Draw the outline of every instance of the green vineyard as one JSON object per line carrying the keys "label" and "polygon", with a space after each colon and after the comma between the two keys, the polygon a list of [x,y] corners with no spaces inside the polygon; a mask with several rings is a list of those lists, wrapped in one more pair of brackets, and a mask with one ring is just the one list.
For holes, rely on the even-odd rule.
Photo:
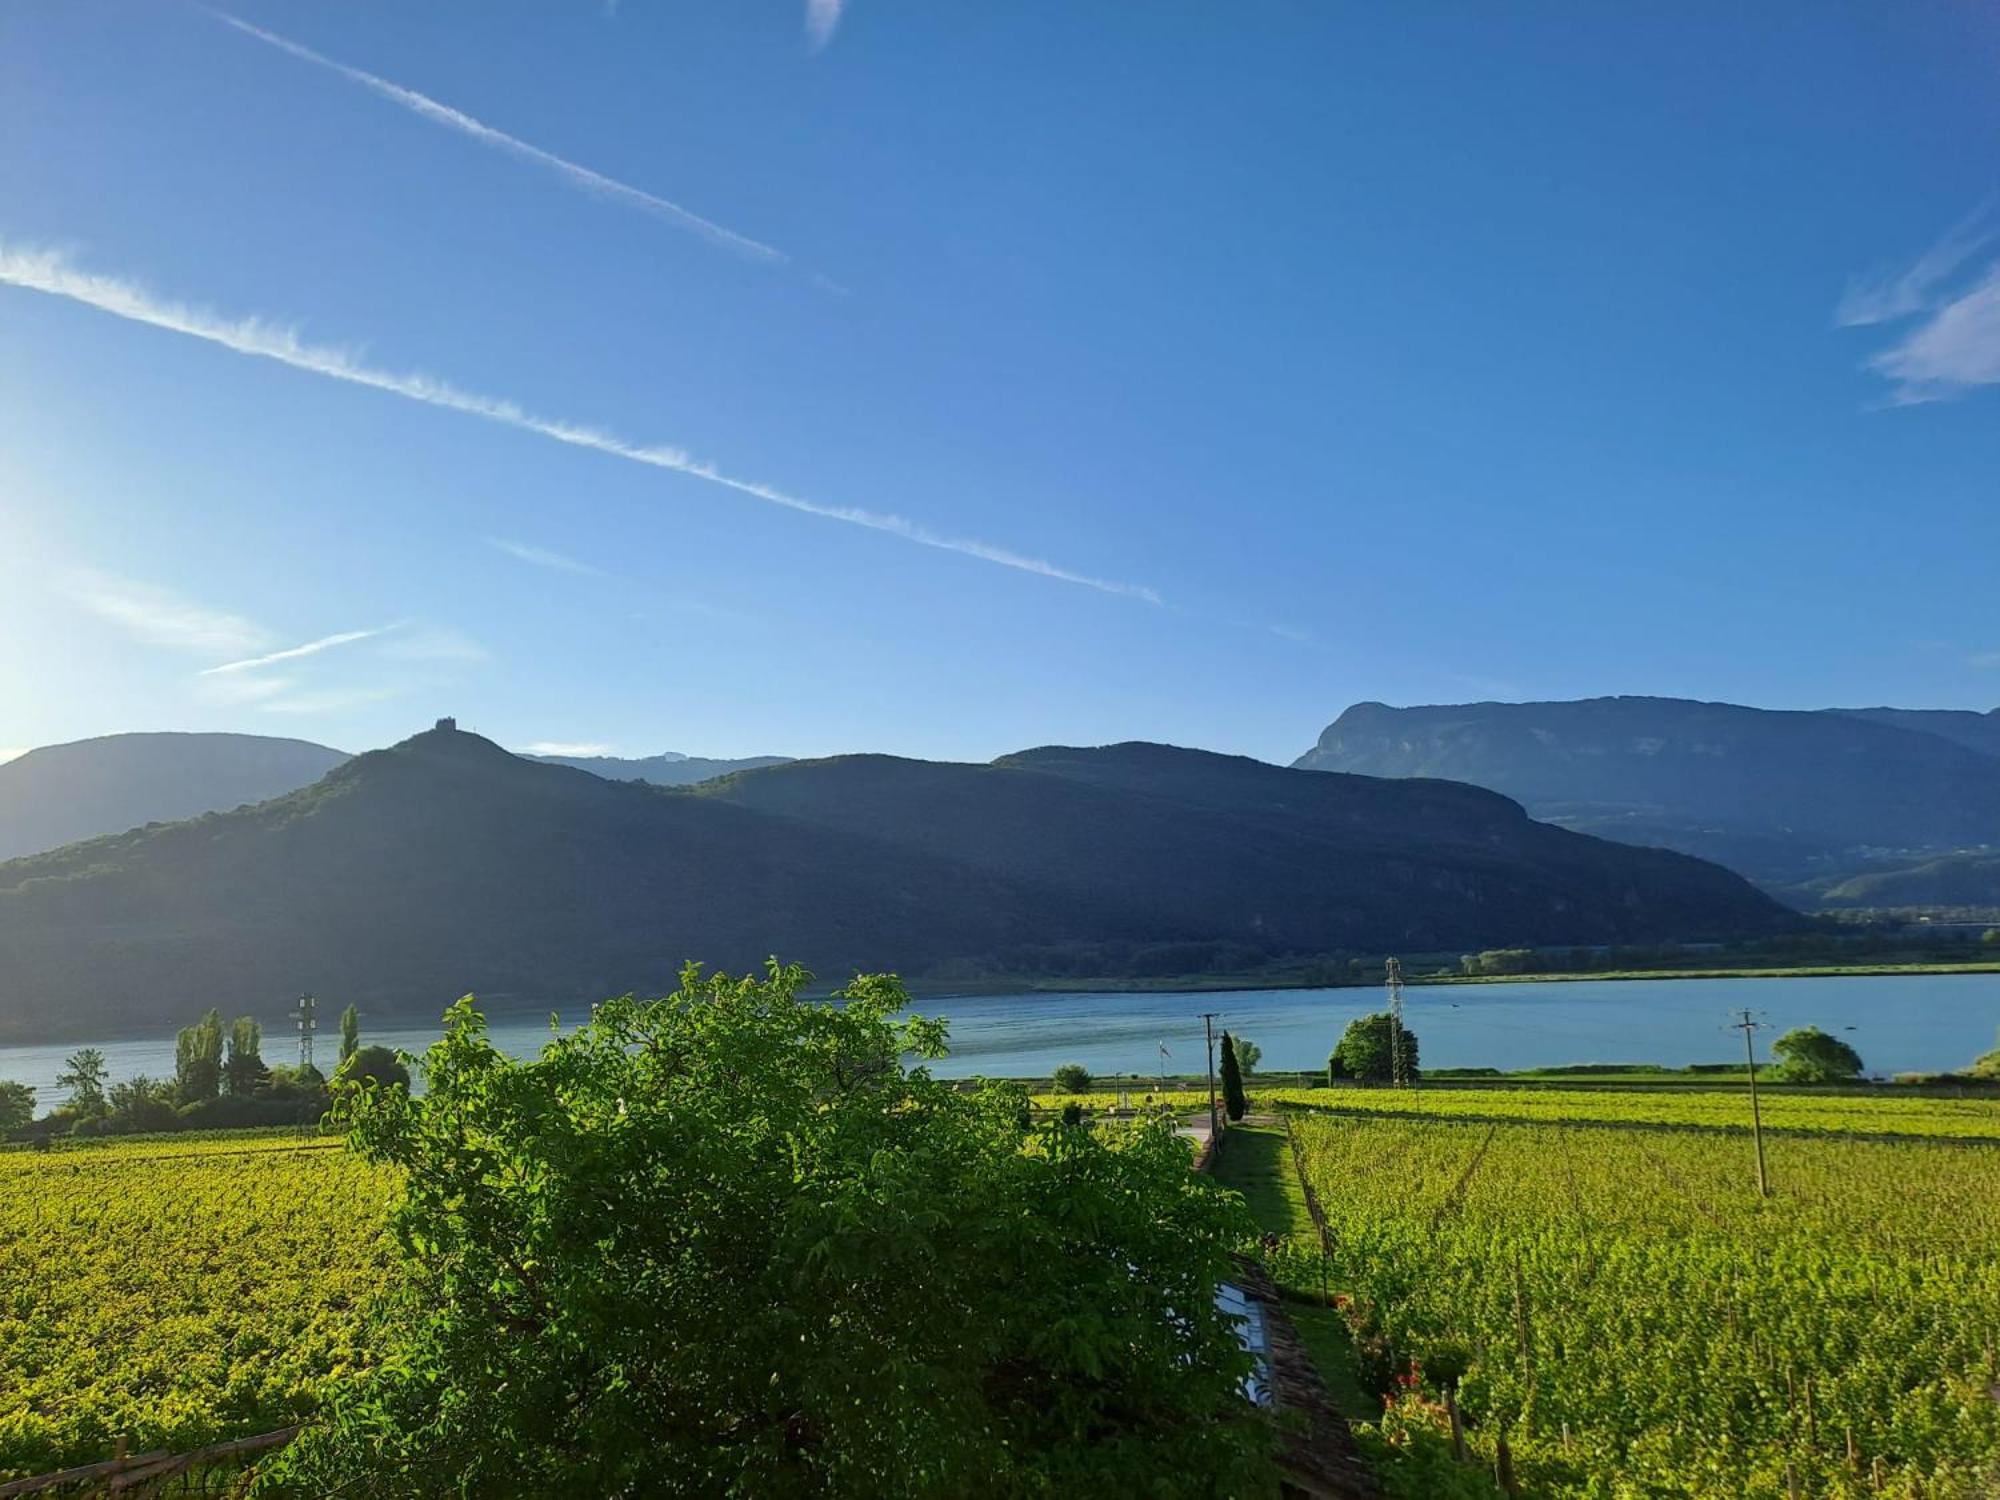
{"label": "green vineyard", "polygon": [[334,1143],[237,1136],[154,1137],[51,1151],[0,1153],[0,1479],[103,1459],[123,1439],[135,1450],[183,1450],[284,1425],[311,1411],[321,1382],[367,1360],[360,1339],[363,1310],[385,1267],[379,1232],[393,1182]]}
{"label": "green vineyard", "polygon": [[[1254,1091],[1264,1104],[1351,1113],[1537,1122],[1598,1122],[1664,1126],[1750,1129],[1751,1117],[1746,1091],[1739,1086],[1689,1089],[1426,1087],[1408,1090],[1373,1087],[1260,1088]],[[1759,1106],[1766,1129],[1842,1134],[1905,1136],[2000,1141],[2000,1097],[1939,1098],[1885,1091],[1874,1095],[1766,1091]]]}
{"label": "green vineyard", "polygon": [[1304,1114],[1292,1116],[1293,1159],[1324,1221],[1324,1250],[1301,1241],[1279,1253],[1294,1284],[1324,1283],[1342,1294],[1358,1344],[1401,1372],[1465,1370],[1457,1390],[1474,1462],[1491,1473],[1503,1439],[1521,1493],[1556,1497],[1991,1495],[2000,1451],[2000,1150],[1974,1145],[1778,1136],[1767,1142],[1773,1194],[1760,1198],[1748,1140],[1727,1133]]}

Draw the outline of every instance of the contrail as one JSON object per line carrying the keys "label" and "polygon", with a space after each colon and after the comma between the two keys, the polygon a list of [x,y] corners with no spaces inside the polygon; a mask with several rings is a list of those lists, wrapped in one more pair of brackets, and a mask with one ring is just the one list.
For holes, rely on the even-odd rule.
{"label": "contrail", "polygon": [[577,188],[617,201],[694,231],[727,248],[768,264],[785,264],[790,258],[785,252],[731,230],[673,202],[607,176],[510,135],[426,95],[328,57],[305,46],[226,13],[204,7],[217,20],[286,53],[330,71],[381,96],[431,122],[464,134],[484,145],[554,171]]}
{"label": "contrail", "polygon": [[468,392],[420,373],[395,373],[372,368],[339,349],[303,343],[293,330],[254,317],[232,320],[208,310],[156,299],[134,283],[73,268],[62,253],[40,248],[14,248],[0,240],[0,282],[70,300],[125,319],[179,333],[241,353],[467,415],[629,461],[685,474],[783,508],[893,535],[903,540],[1104,592],[1160,604],[1160,596],[1149,587],[1093,577],[978,540],[946,536],[900,516],[807,500],[762,483],[733,477],[675,447],[637,445],[601,430],[532,415],[511,401]]}
{"label": "contrail", "polygon": [[212,676],[256,669],[280,662],[311,656],[332,648],[381,635],[396,627],[378,627],[337,633],[297,646],[250,658],[233,661],[203,670],[199,675]]}

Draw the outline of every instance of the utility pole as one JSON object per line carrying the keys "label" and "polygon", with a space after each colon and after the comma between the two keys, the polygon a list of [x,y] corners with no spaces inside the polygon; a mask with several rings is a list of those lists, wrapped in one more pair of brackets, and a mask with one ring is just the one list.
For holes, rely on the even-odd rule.
{"label": "utility pole", "polygon": [[1158,1089],[1163,1095],[1166,1091],[1165,1078],[1165,1072],[1166,1062],[1172,1055],[1162,1039],[1158,1045],[1159,1060],[1158,1069]]}
{"label": "utility pole", "polygon": [[1202,1013],[1206,1035],[1209,1097],[1209,1112],[1212,1143],[1218,1131],[1216,1088],[1214,1053],[1214,1036],[1212,1023],[1219,1013]]}
{"label": "utility pole", "polygon": [[1769,1189],[1764,1149],[1761,1132],[1761,1120],[1756,1083],[1756,1066],[1754,1058],[1753,1034],[1762,1024],[1753,1019],[1750,1011],[1746,1008],[1740,1012],[1740,1020],[1731,1027],[1743,1031],[1746,1048],[1746,1067],[1752,1116],[1759,1192],[1761,1197],[1769,1197]]}
{"label": "utility pole", "polygon": [[1400,960],[1394,957],[1386,959],[1386,979],[1391,1020],[1391,1044],[1392,1082],[1395,1087],[1407,1087],[1411,1083],[1405,1045],[1403,981]]}

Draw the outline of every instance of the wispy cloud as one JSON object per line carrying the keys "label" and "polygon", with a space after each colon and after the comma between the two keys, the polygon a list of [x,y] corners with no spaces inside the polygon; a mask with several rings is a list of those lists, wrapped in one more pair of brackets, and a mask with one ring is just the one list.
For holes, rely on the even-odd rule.
{"label": "wispy cloud", "polygon": [[1890,399],[1892,405],[1915,405],[1959,395],[1971,387],[2000,383],[2000,264],[1995,265],[1972,287],[1944,305],[1899,343],[1871,359],[1869,366],[1898,385]]}
{"label": "wispy cloud", "polygon": [[784,252],[712,221],[676,203],[610,177],[499,130],[429,96],[328,57],[294,41],[217,10],[209,11],[217,20],[272,47],[334,73],[394,103],[428,121],[471,138],[481,144],[556,173],[572,187],[620,203],[701,234],[714,243],[758,261],[780,265],[790,259]]}
{"label": "wispy cloud", "polygon": [[839,23],[844,6],[844,0],[806,0],[804,26],[809,46],[814,53],[822,50],[829,44]]}
{"label": "wispy cloud", "polygon": [[203,605],[165,588],[86,569],[73,574],[63,583],[63,592],[85,609],[146,643],[206,655],[238,655],[268,645],[269,632],[243,617]]}
{"label": "wispy cloud", "polygon": [[613,755],[615,746],[601,742],[537,741],[526,745],[525,752],[529,754],[574,758],[603,757]]}
{"label": "wispy cloud", "polygon": [[132,282],[76,269],[58,252],[32,247],[14,248],[0,241],[0,282],[78,302],[125,319],[167,330],[343,382],[378,390],[631,462],[686,475],[775,506],[888,534],[909,542],[1107,593],[1160,603],[1159,595],[1149,587],[1096,577],[979,540],[945,535],[900,516],[808,500],[759,482],[733,477],[677,448],[635,444],[595,428],[535,416],[511,401],[468,392],[421,373],[392,373],[365,364],[344,350],[302,342],[294,330],[256,317],[233,319],[182,303],[158,299]]}
{"label": "wispy cloud", "polygon": [[1864,275],[1851,277],[1835,311],[1834,322],[1841,327],[1867,326],[1895,320],[1930,308],[1938,291],[1967,260],[1994,239],[1994,230],[1976,227],[1985,214],[1983,209],[1955,227],[1908,266],[1879,267]]}
{"label": "wispy cloud", "polygon": [[522,561],[543,568],[584,576],[603,576],[603,570],[589,564],[545,548],[500,538],[487,538],[489,545]]}
{"label": "wispy cloud", "polygon": [[204,670],[201,675],[208,676],[247,672],[279,663],[316,655],[324,651],[382,635],[397,627],[387,626],[335,633],[297,646],[224,663]]}
{"label": "wispy cloud", "polygon": [[1895,384],[1886,405],[1907,406],[1948,399],[1977,386],[2000,383],[2000,260],[1976,261],[2000,233],[1981,224],[1990,214],[1982,207],[1905,268],[1880,270],[1851,280],[1834,314],[1839,326],[1871,326],[1924,315],[1921,321],[1891,346],[1870,358],[1866,366]]}

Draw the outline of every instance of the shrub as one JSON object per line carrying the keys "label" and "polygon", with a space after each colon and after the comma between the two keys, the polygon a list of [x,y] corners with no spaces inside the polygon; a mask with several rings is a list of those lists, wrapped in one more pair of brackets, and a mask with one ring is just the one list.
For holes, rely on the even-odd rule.
{"label": "shrub", "polygon": [[397,1170],[404,1196],[389,1221],[403,1263],[382,1311],[382,1364],[333,1393],[327,1413],[273,1464],[266,1492],[341,1496],[750,1495],[1256,1494],[1273,1490],[1269,1427],[1240,1396],[1250,1363],[1212,1292],[1255,1227],[1240,1199],[1191,1172],[1170,1122],[1143,1123],[1114,1142],[1057,1125],[1023,1136],[1016,1086],[964,1092],[904,1062],[943,1054],[944,1026],[913,1016],[895,979],[859,977],[827,1004],[800,999],[805,973],[773,964],[764,979],[683,973],[680,991],[660,1001],[612,1000],[529,1063],[499,1053],[468,998],[422,1061],[427,1091],[349,1090],[341,1098],[354,1149]]}
{"label": "shrub", "polygon": [[1817,1083],[1846,1081],[1858,1077],[1863,1069],[1862,1058],[1849,1044],[1815,1027],[1809,1026],[1785,1032],[1772,1044],[1772,1053],[1777,1062],[1776,1075],[1788,1082]]}
{"label": "shrub", "polygon": [[1091,1073],[1081,1063],[1069,1062],[1058,1066],[1053,1072],[1053,1083],[1056,1091],[1062,1093],[1081,1093],[1089,1091],[1093,1081]]}
{"label": "shrub", "polygon": [[[1393,1039],[1395,1034],[1393,1018],[1388,1012],[1381,1012],[1358,1018],[1350,1023],[1329,1059],[1328,1070],[1330,1079],[1348,1078],[1366,1082],[1393,1082]],[[1413,1081],[1418,1077],[1418,1044],[1416,1036],[1405,1027],[1401,1032],[1408,1078]]]}

